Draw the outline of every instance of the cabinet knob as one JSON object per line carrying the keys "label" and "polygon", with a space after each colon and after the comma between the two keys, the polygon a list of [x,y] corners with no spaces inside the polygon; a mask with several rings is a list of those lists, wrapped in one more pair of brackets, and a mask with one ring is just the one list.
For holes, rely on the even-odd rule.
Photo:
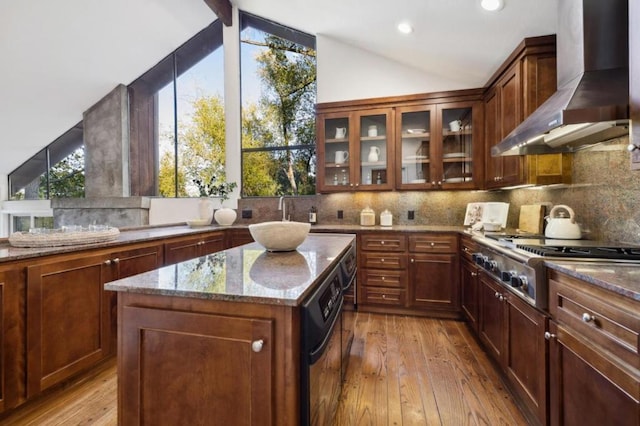
{"label": "cabinet knob", "polygon": [[477,277],[478,275],[478,273],[476,272],[471,272],[471,276],[473,277]]}
{"label": "cabinet knob", "polygon": [[384,263],[385,261],[384,257],[383,259],[382,257],[381,262]]}
{"label": "cabinet knob", "polygon": [[385,280],[385,276],[382,276],[381,279],[383,282]]}
{"label": "cabinet knob", "polygon": [[104,264],[108,266],[109,265],[111,265],[112,261],[109,259],[108,259],[104,261]]}
{"label": "cabinet knob", "polygon": [[205,244],[205,242],[204,241],[200,241],[196,244],[199,245],[200,245],[200,246]]}
{"label": "cabinet knob", "polygon": [[544,338],[547,340],[555,339],[556,337],[556,335],[549,332],[545,332],[544,334]]}
{"label": "cabinet knob", "polygon": [[500,294],[499,292],[495,292],[495,298],[499,299],[501,295]]}
{"label": "cabinet knob", "polygon": [[437,184],[440,185],[442,184],[442,181],[438,181]]}
{"label": "cabinet knob", "polygon": [[411,258],[410,261],[411,263],[415,263],[415,259],[413,258]]}
{"label": "cabinet knob", "polygon": [[356,182],[355,187],[358,187],[359,185],[359,183],[357,183]]}
{"label": "cabinet knob", "polygon": [[432,185],[436,185],[436,181],[432,181],[431,183]]}
{"label": "cabinet knob", "polygon": [[591,322],[595,320],[595,316],[591,315],[590,314],[585,312],[585,313],[582,314],[582,321],[586,323],[587,323]]}
{"label": "cabinet knob", "polygon": [[380,242],[381,245],[384,245],[385,243],[384,239],[383,241]]}
{"label": "cabinet knob", "polygon": [[263,348],[264,342],[262,339],[260,339],[252,342],[251,347],[253,351],[254,352],[258,353],[261,352],[262,348]]}
{"label": "cabinet knob", "polygon": [[433,247],[435,246],[435,242],[430,242],[430,246]]}
{"label": "cabinet knob", "polygon": [[382,298],[385,299],[386,299],[386,295],[384,294],[382,294]]}
{"label": "cabinet knob", "polygon": [[114,260],[113,258],[113,263],[117,264],[121,261],[120,260],[119,258],[115,258]]}
{"label": "cabinet knob", "polygon": [[635,150],[640,149],[638,146],[632,143],[627,146],[627,150],[630,152],[634,152]]}

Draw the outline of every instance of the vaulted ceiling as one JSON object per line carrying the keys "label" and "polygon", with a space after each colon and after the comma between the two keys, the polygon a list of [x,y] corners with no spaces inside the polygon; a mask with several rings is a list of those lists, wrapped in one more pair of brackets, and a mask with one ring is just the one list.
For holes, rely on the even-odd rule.
{"label": "vaulted ceiling", "polygon": [[[0,129],[0,175],[8,173],[82,119],[82,113],[119,84],[128,84],[217,17],[203,0],[66,0],[55,2],[40,0],[0,1]],[[503,10],[492,14],[481,9],[478,0],[323,0],[230,0],[238,8],[309,33],[322,35],[393,60],[432,75],[455,75],[470,88],[482,86],[514,47],[525,37],[555,33],[557,0],[507,0]],[[406,37],[396,32],[396,24],[406,20],[413,25],[415,31]]]}

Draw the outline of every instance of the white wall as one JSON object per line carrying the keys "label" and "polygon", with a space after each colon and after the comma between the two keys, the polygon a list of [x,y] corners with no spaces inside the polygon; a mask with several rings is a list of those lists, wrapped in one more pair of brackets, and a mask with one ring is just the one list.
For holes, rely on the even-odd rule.
{"label": "white wall", "polygon": [[317,103],[412,94],[454,90],[469,88],[456,81],[439,76],[426,74],[422,71],[398,63],[373,53],[341,42],[323,35],[317,35]]}

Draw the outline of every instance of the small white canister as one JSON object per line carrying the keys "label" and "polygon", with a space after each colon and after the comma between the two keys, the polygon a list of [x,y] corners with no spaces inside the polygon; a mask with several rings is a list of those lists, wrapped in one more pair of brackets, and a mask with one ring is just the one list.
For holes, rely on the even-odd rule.
{"label": "small white canister", "polygon": [[380,225],[383,226],[388,227],[392,226],[393,218],[392,214],[389,210],[385,209],[380,215]]}
{"label": "small white canister", "polygon": [[361,211],[360,216],[360,225],[363,226],[374,226],[375,224],[375,212],[369,207],[367,207]]}

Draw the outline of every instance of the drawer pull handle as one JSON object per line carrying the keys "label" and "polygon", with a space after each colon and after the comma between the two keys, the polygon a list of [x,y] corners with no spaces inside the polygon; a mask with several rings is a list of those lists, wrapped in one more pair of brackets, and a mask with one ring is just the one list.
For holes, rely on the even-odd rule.
{"label": "drawer pull handle", "polygon": [[595,320],[595,316],[591,315],[590,314],[585,312],[585,313],[582,314],[582,321],[586,323],[587,323],[591,322]]}
{"label": "drawer pull handle", "polygon": [[544,334],[544,338],[547,340],[555,339],[556,337],[556,335],[549,332],[545,332]]}
{"label": "drawer pull handle", "polygon": [[251,345],[253,352],[257,353],[261,352],[262,348],[263,348],[264,342],[262,339],[258,339],[260,340],[253,341]]}

